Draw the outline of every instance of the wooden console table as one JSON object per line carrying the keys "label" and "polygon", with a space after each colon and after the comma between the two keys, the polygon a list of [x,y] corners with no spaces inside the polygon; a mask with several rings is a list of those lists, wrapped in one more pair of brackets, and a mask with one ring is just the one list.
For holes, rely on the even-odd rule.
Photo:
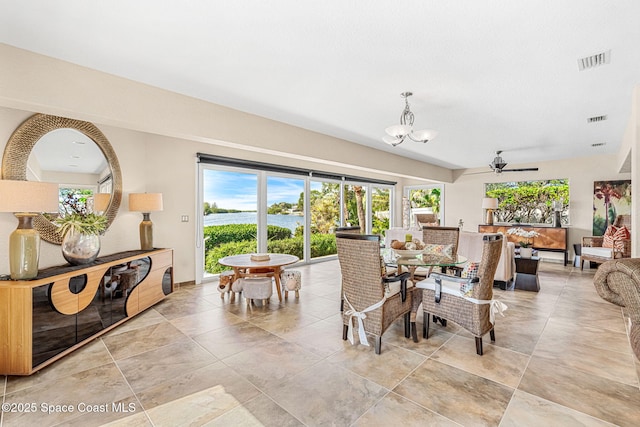
{"label": "wooden console table", "polygon": [[66,265],[41,270],[35,279],[26,281],[0,281],[0,375],[29,375],[43,368],[157,303],[173,291],[173,249],[155,249],[150,251],[128,251],[98,258],[93,263],[83,266]]}
{"label": "wooden console table", "polygon": [[522,238],[516,235],[511,235],[506,232],[511,228],[521,228],[527,231],[533,230],[540,234],[538,237],[530,239],[533,248],[541,251],[560,252],[564,252],[564,265],[566,266],[568,262],[568,229],[564,227],[536,226],[517,224],[507,224],[505,225],[478,225],[478,231],[482,233],[503,233],[506,238],[517,246],[519,246],[519,242]]}

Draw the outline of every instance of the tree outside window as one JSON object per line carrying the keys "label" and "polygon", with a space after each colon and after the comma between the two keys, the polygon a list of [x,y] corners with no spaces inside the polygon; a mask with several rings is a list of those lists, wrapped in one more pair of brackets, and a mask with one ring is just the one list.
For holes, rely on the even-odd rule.
{"label": "tree outside window", "polygon": [[562,224],[569,224],[569,184],[568,179],[554,179],[548,180],[496,183],[485,184],[486,197],[498,198],[499,202],[498,208],[494,213],[496,222],[510,223],[547,224],[552,223],[554,214],[553,202],[558,201],[562,203],[561,214]]}

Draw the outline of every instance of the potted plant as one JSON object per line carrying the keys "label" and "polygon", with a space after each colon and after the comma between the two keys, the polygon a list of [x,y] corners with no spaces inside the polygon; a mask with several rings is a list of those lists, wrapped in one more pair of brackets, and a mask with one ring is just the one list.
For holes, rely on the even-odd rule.
{"label": "potted plant", "polygon": [[70,264],[79,265],[87,264],[93,262],[96,258],[100,250],[100,241],[99,236],[105,231],[108,221],[106,216],[90,212],[86,203],[86,198],[76,197],[72,195],[67,195],[61,203],[64,210],[64,214],[53,221],[58,228],[57,231],[63,238],[61,246],[63,256]]}
{"label": "potted plant", "polygon": [[511,235],[516,235],[523,238],[519,240],[520,254],[521,258],[531,258],[533,252],[532,243],[529,239],[539,236],[540,234],[534,230],[525,230],[519,227],[514,227],[516,228],[511,228],[506,232]]}

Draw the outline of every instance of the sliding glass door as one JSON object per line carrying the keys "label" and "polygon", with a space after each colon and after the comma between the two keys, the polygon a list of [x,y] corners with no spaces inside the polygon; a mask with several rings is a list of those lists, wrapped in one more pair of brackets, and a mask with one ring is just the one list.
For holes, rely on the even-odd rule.
{"label": "sliding glass door", "polygon": [[392,221],[393,185],[362,183],[259,170],[200,163],[198,204],[201,208],[202,215],[198,219],[197,240],[198,278],[206,279],[226,269],[217,262],[223,256],[260,252],[296,254],[303,262],[319,261],[336,255],[335,229],[340,226],[353,225],[360,226],[362,233],[382,234]]}

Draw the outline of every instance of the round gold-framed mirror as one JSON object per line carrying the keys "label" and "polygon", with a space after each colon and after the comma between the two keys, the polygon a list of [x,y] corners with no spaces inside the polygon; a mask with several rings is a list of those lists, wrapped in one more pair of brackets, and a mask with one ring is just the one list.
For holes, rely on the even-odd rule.
{"label": "round gold-framed mirror", "polygon": [[[116,217],[122,198],[122,183],[121,170],[116,154],[108,140],[96,126],[88,122],[56,116],[41,114],[35,114],[22,123],[12,134],[6,145],[2,160],[2,179],[19,180],[27,180],[29,158],[36,144],[46,135],[54,131],[65,129],[75,130],[87,137],[95,143],[104,156],[110,169],[111,178],[111,195],[109,203],[104,213],[108,221],[107,229]],[[33,222],[34,226],[45,241],[55,244],[61,244],[63,238],[56,232],[57,227],[43,215],[39,215]]]}

